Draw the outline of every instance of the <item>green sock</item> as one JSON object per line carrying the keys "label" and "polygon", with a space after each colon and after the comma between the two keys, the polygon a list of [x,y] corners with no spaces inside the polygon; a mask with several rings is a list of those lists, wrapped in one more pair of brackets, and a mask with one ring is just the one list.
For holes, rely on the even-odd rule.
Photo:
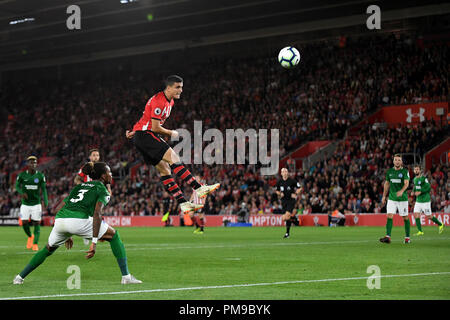
{"label": "green sock", "polygon": [[391,218],[387,218],[386,229],[386,235],[390,237],[391,235],[392,228],[393,224],[393,219]]}
{"label": "green sock", "polygon": [[410,220],[408,219],[406,220],[404,220],[405,232],[405,236],[409,238],[410,236]]}
{"label": "green sock", "polygon": [[442,224],[434,215],[431,220],[440,226],[442,225]]}
{"label": "green sock", "polygon": [[123,243],[120,238],[118,231],[117,230],[113,237],[110,241],[110,245],[113,253],[116,258],[119,265],[119,267],[123,276],[129,274],[129,270],[128,269],[126,253]]}
{"label": "green sock", "polygon": [[27,265],[19,274],[22,278],[24,278],[41,264],[45,261],[45,259],[53,253],[53,252],[48,251],[47,246],[44,247],[44,248],[40,250],[35,254]]}
{"label": "green sock", "polygon": [[28,223],[26,224],[23,223],[22,228],[23,226],[23,229],[28,237],[31,237],[31,233],[29,224]]}
{"label": "green sock", "polygon": [[38,224],[34,226],[34,237],[33,244],[38,244],[39,239],[40,235],[40,225]]}
{"label": "green sock", "polygon": [[420,218],[416,218],[415,221],[416,221],[416,225],[419,231],[422,232],[421,222]]}

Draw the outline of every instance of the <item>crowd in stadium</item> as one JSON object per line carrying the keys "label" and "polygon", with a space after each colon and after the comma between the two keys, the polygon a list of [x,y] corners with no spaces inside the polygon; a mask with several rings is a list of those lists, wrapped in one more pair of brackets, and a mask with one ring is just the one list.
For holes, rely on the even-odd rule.
{"label": "crowd in stadium", "polygon": [[[322,139],[334,140],[343,138],[347,129],[361,120],[381,105],[401,104],[448,100],[448,45],[438,44],[429,47],[416,37],[375,36],[356,40],[348,39],[345,47],[339,48],[330,41],[299,46],[305,53],[297,69],[285,71],[269,56],[224,60],[212,60],[204,64],[191,65],[180,73],[185,80],[183,93],[165,125],[169,128],[184,128],[192,132],[194,120],[202,121],[203,129],[216,128],[222,131],[228,128],[280,128],[280,157],[309,140]],[[48,213],[55,214],[54,209],[71,188],[75,174],[86,160],[89,148],[98,147],[101,151],[101,158],[110,165],[115,177],[111,201],[104,214],[117,215],[155,215],[170,211],[177,215],[176,204],[163,189],[155,170],[142,165],[134,178],[129,175],[130,168],[141,161],[140,155],[124,134],[140,116],[148,99],[161,88],[158,76],[129,75],[126,79],[92,80],[76,83],[42,83],[31,91],[29,85],[3,85],[1,102],[8,110],[8,121],[1,124],[2,138],[0,145],[0,211],[3,215],[20,206],[20,199],[14,191],[14,181],[10,184],[10,174],[24,168],[26,157],[32,154],[39,158],[54,157],[57,162],[44,170],[50,202]],[[343,212],[382,212],[380,205],[384,170],[392,165],[392,154],[415,152],[422,155],[440,140],[447,128],[428,121],[415,128],[383,128],[361,127],[359,139],[343,139],[330,159],[317,163],[307,172],[298,167],[294,176],[304,185],[304,191],[296,203],[300,213],[325,213],[337,209]],[[275,177],[261,177],[253,165],[191,165],[192,172],[199,174],[209,182],[219,182],[223,185],[207,202],[205,209],[208,214],[234,214],[244,201],[251,213],[281,213],[281,208],[273,189]],[[436,166],[431,171],[433,211],[448,210],[449,191],[448,168]],[[189,187],[181,186],[189,197]]]}

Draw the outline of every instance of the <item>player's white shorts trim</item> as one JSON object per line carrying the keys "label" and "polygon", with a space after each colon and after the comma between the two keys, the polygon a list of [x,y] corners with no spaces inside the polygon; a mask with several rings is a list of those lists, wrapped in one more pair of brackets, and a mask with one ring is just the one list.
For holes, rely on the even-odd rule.
{"label": "player's white shorts trim", "polygon": [[398,209],[399,216],[407,216],[408,214],[408,201],[396,201],[388,200],[386,209],[388,214],[396,214]]}
{"label": "player's white shorts trim", "polygon": [[[71,218],[61,218],[55,219],[54,226],[49,237],[48,242],[50,246],[61,246],[70,236],[75,235],[88,239],[92,239],[93,227],[93,218],[91,217],[87,219]],[[102,221],[100,227],[98,238],[99,239],[105,234],[109,226],[106,222]]]}
{"label": "player's white shorts trim", "polygon": [[414,208],[414,213],[423,213],[427,216],[429,216],[432,214],[431,207],[431,202],[427,202],[423,203],[416,202]]}
{"label": "player's white shorts trim", "polygon": [[31,216],[32,220],[36,221],[40,221],[42,216],[42,208],[41,204],[30,206],[22,204],[20,207],[20,213],[19,211],[20,219],[23,221],[28,221]]}

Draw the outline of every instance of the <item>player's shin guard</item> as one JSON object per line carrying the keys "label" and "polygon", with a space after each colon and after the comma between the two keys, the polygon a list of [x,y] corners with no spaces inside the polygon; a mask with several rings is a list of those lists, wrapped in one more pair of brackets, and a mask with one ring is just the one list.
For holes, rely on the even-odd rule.
{"label": "player's shin guard", "polygon": [[38,222],[34,227],[34,237],[33,244],[38,244],[39,239],[40,235],[40,226]]}
{"label": "player's shin guard", "polygon": [[410,221],[411,220],[408,219],[404,220],[405,233],[405,237],[408,238],[410,237]]}
{"label": "player's shin guard", "polygon": [[390,237],[391,235],[392,228],[393,224],[393,219],[391,218],[387,218],[386,229],[386,235]]}
{"label": "player's shin guard", "polygon": [[41,264],[44,262],[47,257],[51,255],[54,251],[50,252],[47,248],[47,246],[45,246],[45,247],[37,252],[30,261],[27,265],[19,274],[22,278],[24,278]]}
{"label": "player's shin guard", "polygon": [[177,200],[178,203],[183,203],[188,201],[185,198],[183,193],[171,175],[167,175],[165,176],[161,176],[161,178],[160,179],[168,193]]}
{"label": "player's shin guard", "polygon": [[31,234],[29,223],[23,223],[23,225],[22,226],[24,231],[28,237],[29,237],[33,236]]}
{"label": "player's shin guard", "polygon": [[182,163],[178,162],[179,163],[174,163],[170,166],[174,173],[180,178],[194,189],[198,189],[201,185],[192,175],[191,173]]}
{"label": "player's shin guard", "polygon": [[417,228],[419,232],[422,232],[422,229],[420,217],[415,219]]}
{"label": "player's shin guard", "polygon": [[434,215],[431,220],[438,225],[441,226],[442,224]]}
{"label": "player's shin guard", "polygon": [[110,245],[113,253],[117,260],[120,269],[123,276],[128,275],[129,273],[125,248],[121,239],[117,230],[114,235],[110,241]]}

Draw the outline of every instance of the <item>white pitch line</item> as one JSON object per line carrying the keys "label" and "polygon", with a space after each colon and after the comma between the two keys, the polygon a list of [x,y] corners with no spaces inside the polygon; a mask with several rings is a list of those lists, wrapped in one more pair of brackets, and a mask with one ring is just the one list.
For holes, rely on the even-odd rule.
{"label": "white pitch line", "polygon": [[[125,242],[126,251],[159,250],[195,249],[225,248],[239,248],[258,247],[281,246],[313,245],[347,244],[356,243],[367,243],[372,242],[376,243],[379,241],[372,239],[368,240],[353,240],[337,241],[315,242],[286,242],[264,243],[244,244],[202,245],[192,245],[188,246],[180,245],[173,245],[173,247],[169,247],[168,244],[160,244],[161,248],[156,244],[147,244],[137,245],[133,244],[127,246]],[[412,242],[419,241],[449,240],[450,238],[444,238],[440,237],[438,238],[416,239]],[[12,254],[35,254],[35,252],[31,251],[19,251]],[[83,249],[78,249],[80,250],[73,249],[73,251],[85,252],[88,248],[87,246]],[[392,240],[392,242],[402,242],[402,240]],[[5,255],[8,253],[4,252],[0,254],[1,255]],[[140,246],[140,248],[136,248],[135,246]],[[61,252],[59,249],[57,252]],[[64,249],[63,245],[61,248]]]}
{"label": "white pitch line", "polygon": [[[244,287],[267,286],[275,285],[296,284],[306,283],[329,282],[339,281],[360,280],[367,280],[369,277],[353,277],[349,278],[321,279],[311,280],[283,281],[268,283],[241,284],[231,285],[208,286],[198,287],[175,288],[159,289],[139,290],[129,291],[107,292],[90,293],[70,294],[47,295],[41,296],[10,297],[0,298],[0,300],[15,300],[30,299],[53,298],[67,297],[86,296],[115,295],[146,293],[165,292],[199,290],[218,289],[229,288]],[[405,274],[393,275],[371,276],[371,278],[384,278],[407,277],[441,275],[450,274],[450,272],[436,272],[432,273]]]}

